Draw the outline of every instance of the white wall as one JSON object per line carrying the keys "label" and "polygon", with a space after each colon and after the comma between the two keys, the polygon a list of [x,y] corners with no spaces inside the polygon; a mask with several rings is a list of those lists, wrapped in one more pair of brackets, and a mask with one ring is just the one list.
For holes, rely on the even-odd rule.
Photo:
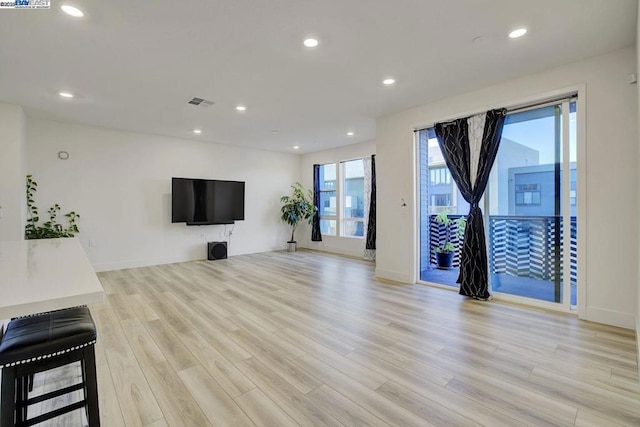
{"label": "white wall", "polygon": [[[640,368],[640,269],[637,273],[636,290],[636,309],[635,313],[636,343],[638,361],[638,365]],[[636,73],[640,72],[640,6],[637,9],[637,17],[636,56],[637,64]],[[636,90],[639,90],[640,84],[636,84]],[[640,191],[640,181],[638,181],[638,191]],[[638,165],[640,165],[640,157],[638,157]],[[635,118],[640,121],[640,115]],[[640,258],[637,264],[640,268]],[[637,238],[640,242],[640,233]],[[640,95],[639,100],[640,102]],[[639,112],[640,114],[640,107]]]}
{"label": "white wall", "polygon": [[25,185],[26,166],[25,159],[26,142],[25,131],[25,116],[21,107],[7,104],[0,104],[0,210],[1,214],[0,223],[0,240],[20,240],[24,238],[24,230],[26,210]]}
{"label": "white wall", "polygon": [[[368,141],[328,150],[307,154],[301,156],[301,168],[302,178],[301,183],[308,189],[313,189],[313,164],[319,164],[336,163],[342,161],[365,157],[375,154],[375,141]],[[301,247],[351,256],[362,257],[365,246],[365,239],[323,235],[323,242],[311,242],[311,230],[307,223],[305,226],[296,231],[296,237]]]}
{"label": "white wall", "polygon": [[[629,74],[636,71],[635,49],[628,48],[545,72],[520,78],[473,92],[424,105],[378,119],[376,144],[379,178],[378,183],[377,276],[411,283],[416,280],[416,246],[415,171],[413,129],[440,121],[467,115],[491,108],[509,106],[568,88],[582,87],[581,102],[585,102],[586,131],[584,152],[586,161],[581,166],[586,187],[585,194],[579,194],[579,203],[586,204],[586,222],[579,225],[579,235],[585,249],[580,267],[581,282],[586,288],[580,292],[581,318],[634,329],[635,302],[633,298],[638,281],[638,185],[638,108],[636,87],[627,83]],[[400,207],[400,197],[411,203],[407,211]]]}
{"label": "white wall", "polygon": [[[39,185],[35,203],[44,211],[54,202],[61,203],[63,213],[72,209],[81,214],[79,239],[97,271],[206,258],[206,241],[229,240],[222,235],[225,226],[218,225],[189,227],[184,224],[171,224],[171,177],[187,177],[246,181],[245,220],[236,222],[228,253],[232,255],[282,249],[287,245],[287,226],[279,221],[279,198],[300,175],[299,156],[180,139],[39,120],[28,118],[27,123],[27,168]],[[69,160],[59,160],[57,154],[61,149],[70,153]],[[95,246],[89,246],[89,240],[95,241]]]}

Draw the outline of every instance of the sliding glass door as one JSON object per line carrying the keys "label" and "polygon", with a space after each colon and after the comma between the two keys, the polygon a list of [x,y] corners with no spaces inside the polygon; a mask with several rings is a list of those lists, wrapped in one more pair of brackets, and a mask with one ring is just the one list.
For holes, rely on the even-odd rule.
{"label": "sliding glass door", "polygon": [[[565,308],[576,305],[577,267],[576,104],[574,98],[508,113],[500,146],[483,201],[488,250],[491,292],[562,304]],[[443,160],[432,128],[418,132],[417,141],[419,162],[420,236],[420,281],[456,287],[460,242],[455,229],[455,221],[468,213],[469,206],[460,195]],[[446,269],[438,265],[436,255],[443,242],[453,242],[454,254],[452,265]],[[445,227],[437,217],[443,213],[453,224]]]}
{"label": "sliding glass door", "polygon": [[506,119],[499,151],[491,174],[486,196],[486,217],[489,239],[490,280],[492,291],[561,304],[568,307],[576,305],[577,266],[576,175],[576,150],[575,101],[567,101],[509,114]]}

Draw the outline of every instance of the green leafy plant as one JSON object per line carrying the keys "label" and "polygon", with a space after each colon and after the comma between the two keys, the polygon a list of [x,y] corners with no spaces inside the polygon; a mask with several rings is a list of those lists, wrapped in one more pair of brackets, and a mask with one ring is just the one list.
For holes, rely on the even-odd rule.
{"label": "green leafy plant", "polygon": [[34,197],[38,184],[33,179],[31,175],[26,175],[26,192],[28,216],[27,223],[25,227],[25,235],[26,239],[45,239],[50,238],[73,237],[79,230],[76,221],[81,216],[73,211],[67,213],[63,215],[67,220],[67,226],[65,227],[61,224],[57,222],[58,214],[61,209],[60,205],[56,203],[46,211],[50,219],[39,226],[40,221],[38,208],[35,204]]}
{"label": "green leafy plant", "polygon": [[455,227],[455,232],[459,242],[463,240],[466,227],[466,217],[460,217],[455,220],[450,219],[447,211],[443,211],[436,216],[434,220],[445,227],[445,241],[434,248],[435,252],[446,253],[450,253],[456,251],[456,245],[450,241],[450,234],[449,229],[453,224]]}
{"label": "green leafy plant", "polygon": [[283,204],[281,211],[281,220],[292,226],[291,242],[295,242],[294,237],[295,230],[301,221],[306,220],[311,225],[313,217],[318,210],[312,201],[313,197],[311,190],[305,190],[299,182],[296,182],[296,184],[291,186],[293,189],[293,196],[282,196],[280,200]]}

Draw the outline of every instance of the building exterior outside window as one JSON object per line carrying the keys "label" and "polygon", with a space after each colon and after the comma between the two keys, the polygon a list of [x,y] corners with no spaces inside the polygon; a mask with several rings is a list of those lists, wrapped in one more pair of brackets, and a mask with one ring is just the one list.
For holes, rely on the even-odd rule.
{"label": "building exterior outside window", "polygon": [[324,235],[331,235],[335,236],[337,232],[337,165],[334,163],[322,165],[320,169],[320,204],[319,208],[321,233]]}
{"label": "building exterior outside window", "polygon": [[362,158],[354,160],[348,161],[342,163],[343,177],[342,194],[343,208],[341,236],[350,237],[364,237],[364,166]]}

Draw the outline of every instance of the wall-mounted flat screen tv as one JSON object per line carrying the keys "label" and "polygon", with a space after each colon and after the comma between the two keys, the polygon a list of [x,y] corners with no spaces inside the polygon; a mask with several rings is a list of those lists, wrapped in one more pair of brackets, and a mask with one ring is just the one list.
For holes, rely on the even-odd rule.
{"label": "wall-mounted flat screen tv", "polygon": [[245,182],[237,181],[209,180],[204,179],[178,178],[173,177],[172,182],[172,223],[184,223],[188,225],[231,224],[238,220],[244,220]]}

